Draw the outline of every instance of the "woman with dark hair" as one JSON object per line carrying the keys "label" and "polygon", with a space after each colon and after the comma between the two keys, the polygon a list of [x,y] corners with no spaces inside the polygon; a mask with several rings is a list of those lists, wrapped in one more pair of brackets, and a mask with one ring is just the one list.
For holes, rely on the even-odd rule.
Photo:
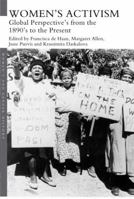
{"label": "woman with dark hair", "polygon": [[[49,99],[54,96],[53,90],[49,82],[48,81],[43,79],[44,75],[45,75],[44,68],[44,63],[40,60],[35,60],[31,62],[30,67],[31,77],[25,77],[21,74],[17,63],[14,67],[15,77],[15,83],[18,88],[18,91],[20,95],[20,100],[24,93],[28,95],[30,99],[33,97],[41,97],[44,101]],[[34,148],[28,147],[30,148],[26,148],[20,149],[21,153],[23,153],[25,158],[28,159],[27,165],[29,170],[30,180],[29,184],[30,188],[35,189],[39,188],[38,187],[37,180],[37,170],[38,164],[41,159],[45,162],[44,168],[44,172],[42,174],[41,180],[49,185],[54,187],[56,186],[48,174],[49,166],[49,160],[52,156],[50,158],[50,150],[46,150],[46,148]]]}
{"label": "woman with dark hair", "polygon": [[[66,161],[70,159],[73,160],[74,164],[74,166],[80,163],[80,153],[79,149],[80,135],[80,129],[79,114],[75,113],[68,112],[63,110],[59,110],[56,114],[56,133],[57,141],[55,153],[55,158],[59,160],[60,164],[60,169],[59,173],[63,176],[67,175],[66,174]],[[68,70],[66,70],[61,72],[60,77],[62,82],[62,86],[57,88],[57,96],[59,95],[63,97],[61,98],[65,98],[69,100],[68,101],[72,99],[70,96],[73,94],[74,87],[72,86],[73,76],[72,71]]]}

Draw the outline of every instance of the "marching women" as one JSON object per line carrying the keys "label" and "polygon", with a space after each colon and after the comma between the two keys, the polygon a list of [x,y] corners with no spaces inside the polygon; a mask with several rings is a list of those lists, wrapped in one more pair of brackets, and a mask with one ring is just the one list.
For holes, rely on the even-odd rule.
{"label": "marching women", "polygon": [[[58,69],[58,78],[56,83],[50,79],[53,75],[50,73],[55,70],[50,64],[49,68],[50,75],[46,79],[46,69],[49,62],[44,62],[39,59],[35,59],[27,65],[28,72],[26,76],[22,75],[19,68],[19,63],[14,64],[14,71],[15,75],[14,80],[17,90],[14,96],[14,105],[16,109],[21,107],[20,104],[25,101],[24,113],[28,114],[27,109],[32,113],[32,123],[34,127],[34,133],[36,133],[36,139],[32,136],[32,142],[37,143],[40,136],[40,142],[51,137],[53,135],[54,144],[50,147],[43,145],[34,146],[32,145],[22,146],[12,149],[16,154],[20,154],[19,161],[22,160],[25,162],[29,179],[29,183],[28,184],[31,189],[38,190],[38,177],[44,183],[52,187],[56,187],[56,183],[54,182],[50,167],[50,162],[56,168],[61,176],[65,176],[69,174],[68,170],[75,172],[86,169],[91,177],[99,177],[102,181],[109,180],[111,187],[111,193],[116,196],[120,195],[120,189],[127,191],[130,195],[134,195],[134,132],[126,131],[124,124],[124,111],[121,112],[120,120],[117,121],[117,106],[118,97],[111,93],[116,91],[116,84],[120,87],[123,93],[125,89],[124,84],[131,85],[134,81],[134,74],[130,68],[134,65],[133,63],[128,61],[126,65],[122,65],[122,69],[120,71],[120,81],[108,79],[114,76],[113,66],[106,62],[98,66],[96,62],[93,65],[98,72],[98,76],[94,76],[89,74],[91,70],[83,70],[77,71],[77,81],[75,86],[73,79],[75,71],[75,63],[73,58],[73,64],[64,55],[60,56],[66,58],[62,62],[58,60],[56,66]],[[48,122],[49,115],[47,109],[43,109],[44,105],[47,107],[48,100],[53,106],[53,113],[50,117],[50,123],[48,129],[51,125],[55,128],[44,138],[40,133],[40,123],[43,128],[43,135],[46,131],[44,129],[45,118]],[[13,125],[18,125],[17,121],[12,123],[12,127],[10,130],[11,123],[8,124],[8,131],[13,135],[19,135],[15,132],[11,132],[15,129]],[[76,68],[82,67],[82,60],[78,57],[76,60],[77,66]],[[28,118],[26,114],[21,122],[28,127]],[[25,137],[25,132],[20,134],[19,136],[23,139],[17,138],[19,144]],[[32,124],[27,131],[27,138],[29,132],[32,134]],[[39,112],[33,111],[35,107],[40,110]],[[11,115],[8,115],[8,123],[10,120]],[[30,143],[30,138],[25,141]],[[86,63],[84,66],[89,69]],[[121,101],[122,109],[124,105]],[[8,154],[8,158],[10,159],[10,154]],[[115,83],[113,86],[110,82]],[[11,116],[15,116],[13,112]],[[63,67],[66,62],[66,67]],[[54,86],[55,83],[59,85]],[[58,168],[57,165],[54,163],[58,163]],[[31,75],[27,77],[29,73]],[[20,130],[19,132],[24,132]]]}
{"label": "marching women", "polygon": [[[56,118],[56,136],[57,138],[55,150],[55,158],[59,159],[60,165],[60,169],[59,173],[64,176],[66,173],[66,160],[73,160],[73,166],[77,171],[77,167],[80,163],[80,153],[79,149],[80,139],[80,128],[79,117],[77,113],[69,113],[71,112],[69,107],[64,106],[64,103],[60,104],[56,103],[56,111],[57,109],[55,120]],[[48,99],[48,97],[51,101],[53,97],[57,97],[65,94],[65,97],[68,97],[73,91],[72,83],[73,77],[71,71],[63,71],[61,74],[61,78],[63,83],[63,87],[57,88],[56,90],[52,87],[48,81],[43,79],[44,75],[44,63],[40,60],[35,60],[31,62],[30,67],[31,77],[22,77],[19,70],[18,66],[15,65],[15,83],[19,89],[20,96],[15,95],[14,99],[14,103],[19,103],[19,101],[25,92],[31,99],[34,96],[38,97],[38,95],[43,95],[43,99]],[[19,151],[24,154],[24,157],[28,159],[28,164],[30,179],[29,186],[33,189],[38,189],[37,179],[37,175],[36,171],[40,160],[44,161],[44,171],[40,179],[45,183],[53,187],[57,186],[53,181],[48,174],[48,172],[50,169],[49,164],[49,160],[53,157],[53,153],[52,149],[40,148],[25,147]],[[30,89],[32,93],[30,94]],[[75,120],[75,125],[73,124]],[[72,121],[72,123],[69,122]]]}

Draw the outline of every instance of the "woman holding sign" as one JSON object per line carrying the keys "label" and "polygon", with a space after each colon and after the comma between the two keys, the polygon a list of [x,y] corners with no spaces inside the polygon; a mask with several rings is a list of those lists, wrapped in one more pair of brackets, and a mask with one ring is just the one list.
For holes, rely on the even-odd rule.
{"label": "woman holding sign", "polygon": [[[106,156],[107,163],[106,165],[109,171],[112,172],[111,182],[112,184],[112,188],[111,192],[118,197],[119,193],[119,188],[122,187],[126,190],[129,194],[134,195],[134,132],[125,132],[124,127],[123,118],[121,115],[120,121],[115,123],[110,124],[110,132],[108,135],[107,146],[106,150],[107,158]],[[120,79],[129,83],[132,83],[134,78],[134,74],[129,68],[125,68],[121,70]]]}
{"label": "woman holding sign", "polygon": [[[59,173],[63,176],[67,175],[66,174],[66,165],[68,159],[72,160],[73,167],[72,170],[77,172],[77,167],[79,166],[80,160],[80,153],[79,149],[80,139],[80,129],[79,114],[75,113],[72,113],[66,110],[69,108],[65,109],[61,108],[62,109],[58,109],[58,111],[56,114],[56,134],[57,140],[56,144],[57,146],[55,151],[55,155],[56,159],[58,159],[60,163],[60,168]],[[64,70],[66,71],[62,71],[60,76],[63,84],[63,86],[57,88],[57,101],[58,103],[58,98],[62,100],[63,106],[60,107],[64,107],[65,104],[64,101],[73,102],[71,101],[75,99],[73,97],[72,99],[73,89],[72,83],[73,79],[73,76],[72,71],[68,70]]]}
{"label": "woman holding sign", "polygon": [[[37,173],[36,173],[39,161],[39,160],[44,159],[45,162],[44,171],[40,179],[44,182],[51,186],[55,187],[56,185],[48,175],[49,165],[49,159],[48,155],[43,147],[52,147],[51,139],[50,138],[54,137],[54,131],[52,127],[54,126],[54,114],[53,114],[55,110],[53,105],[52,97],[54,96],[52,87],[48,81],[43,79],[45,73],[44,70],[44,63],[40,60],[35,60],[31,62],[30,67],[31,77],[25,77],[21,75],[19,68],[17,63],[14,67],[15,77],[15,85],[19,88],[20,98],[18,105],[15,110],[18,115],[14,113],[14,118],[16,118],[12,126],[12,133],[16,132],[16,136],[13,137],[13,143],[14,147],[22,147],[21,151],[23,152],[25,157],[28,158],[28,167],[30,175],[30,180],[29,184],[30,188],[34,189],[38,189],[37,180]],[[52,105],[52,109],[50,111],[49,105]],[[16,125],[18,130],[14,129]],[[43,139],[44,134],[47,135]],[[45,139],[47,142],[45,143]],[[17,125],[18,122],[18,127]]]}

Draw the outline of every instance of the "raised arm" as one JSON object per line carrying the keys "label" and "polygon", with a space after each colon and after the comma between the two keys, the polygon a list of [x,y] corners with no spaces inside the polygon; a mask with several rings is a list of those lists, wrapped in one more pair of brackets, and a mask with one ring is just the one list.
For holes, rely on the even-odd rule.
{"label": "raised arm", "polygon": [[16,79],[20,79],[20,67],[19,69],[20,61],[18,56],[19,55],[15,56],[14,57],[11,62],[11,63],[14,67],[14,74],[15,74],[14,78]]}
{"label": "raised arm", "polygon": [[14,67],[14,71],[15,75],[14,78],[18,80],[19,80],[21,76],[20,73],[19,64],[17,63],[13,63]]}

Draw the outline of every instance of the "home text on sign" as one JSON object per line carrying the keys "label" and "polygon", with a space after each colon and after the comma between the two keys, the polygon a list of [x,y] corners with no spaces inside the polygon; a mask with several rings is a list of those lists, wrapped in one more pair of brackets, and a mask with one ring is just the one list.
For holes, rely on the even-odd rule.
{"label": "home text on sign", "polygon": [[80,73],[77,80],[75,89],[75,93],[78,97],[77,104],[79,108],[81,113],[88,115],[92,114],[97,116],[114,120],[119,120],[121,114],[122,100],[124,99],[124,95],[123,90],[120,84],[120,81],[114,80],[109,79],[91,75],[83,74]]}

